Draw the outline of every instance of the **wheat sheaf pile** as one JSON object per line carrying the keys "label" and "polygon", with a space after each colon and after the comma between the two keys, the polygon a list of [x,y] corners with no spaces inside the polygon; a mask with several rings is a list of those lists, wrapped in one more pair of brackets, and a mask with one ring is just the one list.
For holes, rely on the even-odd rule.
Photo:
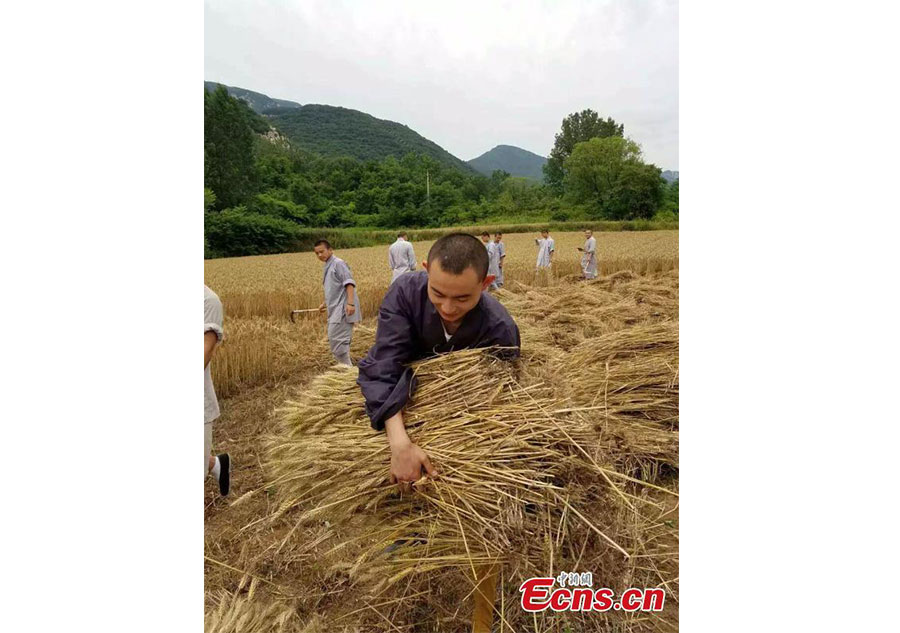
{"label": "wheat sheaf pile", "polygon": [[[269,522],[291,525],[290,530],[273,530],[265,564],[256,566],[258,576],[239,592],[224,594],[207,618],[207,631],[468,631],[471,623],[471,597],[479,570],[497,569],[500,577],[494,616],[494,631],[632,631],[677,629],[678,315],[678,272],[641,276],[623,272],[596,280],[536,288],[519,284],[497,294],[521,327],[522,355],[516,362],[499,361],[490,350],[463,350],[414,364],[418,386],[403,414],[410,438],[427,452],[440,475],[417,482],[414,493],[403,495],[388,480],[390,454],[384,434],[371,430],[353,368],[331,367],[280,409],[281,429],[269,439],[266,470],[273,499]],[[518,585],[531,576],[554,576],[561,571],[592,571],[595,588],[661,587],[668,591],[662,613],[524,613],[518,605]],[[298,549],[308,553],[292,587],[265,580],[266,566]]]}

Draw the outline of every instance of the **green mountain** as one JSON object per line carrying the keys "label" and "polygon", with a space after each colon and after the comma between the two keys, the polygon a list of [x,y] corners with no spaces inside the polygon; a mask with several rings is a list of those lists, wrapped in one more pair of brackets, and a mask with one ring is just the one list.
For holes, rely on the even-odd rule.
{"label": "green mountain", "polygon": [[514,176],[530,178],[539,182],[543,182],[543,165],[547,162],[546,158],[515,146],[499,145],[489,151],[467,162],[479,172],[489,176],[496,170],[503,170]]}
{"label": "green mountain", "polygon": [[[440,163],[468,173],[476,173],[473,168],[435,143],[423,137],[408,127],[396,122],[379,119],[360,111],[328,105],[303,105],[289,101],[274,99],[262,94],[240,88],[225,86],[230,94],[247,102],[254,111],[264,116],[269,123],[295,147],[324,156],[348,156],[363,160],[378,160],[391,156],[399,158],[410,152],[428,156]],[[213,82],[206,82],[207,91],[213,89],[218,85]]]}
{"label": "green mountain", "polygon": [[679,171],[674,171],[666,170],[662,171],[661,175],[666,181],[671,183],[679,178]]}
{"label": "green mountain", "polygon": [[378,160],[391,156],[399,158],[411,152],[429,156],[440,163],[468,172],[473,170],[466,163],[403,124],[379,119],[360,111],[327,105],[306,105],[299,108],[281,113],[268,115],[274,126],[294,144],[309,151],[328,156],[351,156],[361,160]]}

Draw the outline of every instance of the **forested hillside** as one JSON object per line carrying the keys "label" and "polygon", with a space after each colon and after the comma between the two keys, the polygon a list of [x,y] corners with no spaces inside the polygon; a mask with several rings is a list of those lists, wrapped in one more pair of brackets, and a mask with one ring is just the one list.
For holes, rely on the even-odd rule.
{"label": "forested hillside", "polygon": [[[629,220],[657,218],[671,223],[677,221],[677,181],[668,187],[655,166],[643,164],[636,144],[619,136],[612,139],[592,138],[573,142],[574,151],[563,163],[565,177],[557,188],[497,170],[487,177],[413,148],[399,156],[372,157],[364,136],[342,135],[338,137],[357,153],[338,157],[310,150],[311,142],[299,144],[284,127],[283,115],[261,115],[244,102],[229,95],[224,86],[205,92],[204,200],[206,256],[219,256],[283,252],[292,248],[301,232],[312,227],[418,228],[476,224],[490,220],[493,224],[577,220]],[[364,121],[352,110],[348,120]],[[320,106],[302,106],[313,115]]]}
{"label": "forested hillside", "polygon": [[467,173],[474,173],[473,169],[466,163],[404,125],[395,122],[378,119],[368,114],[354,110],[326,105],[307,105],[270,115],[271,123],[298,147],[325,156],[348,156],[361,160],[379,160],[389,157],[400,158],[409,153],[430,157],[442,165],[455,168]]}

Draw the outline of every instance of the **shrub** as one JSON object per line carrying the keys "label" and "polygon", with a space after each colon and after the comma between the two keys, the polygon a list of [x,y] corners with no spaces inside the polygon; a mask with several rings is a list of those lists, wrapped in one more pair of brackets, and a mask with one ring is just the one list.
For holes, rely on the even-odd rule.
{"label": "shrub", "polygon": [[671,210],[666,208],[664,208],[657,212],[653,217],[653,222],[674,223],[678,223],[678,215]]}
{"label": "shrub", "polygon": [[551,214],[550,219],[555,222],[567,222],[570,218],[570,211],[567,209],[560,209],[558,210],[554,210]]}
{"label": "shrub", "polygon": [[205,253],[224,256],[234,256],[268,254],[286,252],[295,241],[298,233],[297,225],[289,221],[276,217],[248,212],[245,207],[234,207],[218,212],[213,212],[205,214],[205,235],[208,246]]}

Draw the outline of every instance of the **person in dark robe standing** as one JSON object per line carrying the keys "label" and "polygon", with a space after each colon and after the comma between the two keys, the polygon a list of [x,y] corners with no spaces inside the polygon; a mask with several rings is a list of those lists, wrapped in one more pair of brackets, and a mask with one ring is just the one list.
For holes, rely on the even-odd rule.
{"label": "person in dark robe standing", "polygon": [[499,346],[498,356],[506,360],[517,358],[521,347],[518,326],[501,303],[486,292],[494,279],[488,272],[489,260],[486,246],[471,234],[453,233],[438,239],[430,249],[423,271],[404,274],[391,285],[380,307],[375,342],[359,365],[358,382],[365,400],[365,408],[374,429],[385,431],[391,452],[390,479],[406,489],[421,477],[423,469],[430,476],[437,474],[426,453],[409,439],[401,412],[415,388],[415,381],[408,365],[414,361],[461,349]]}

